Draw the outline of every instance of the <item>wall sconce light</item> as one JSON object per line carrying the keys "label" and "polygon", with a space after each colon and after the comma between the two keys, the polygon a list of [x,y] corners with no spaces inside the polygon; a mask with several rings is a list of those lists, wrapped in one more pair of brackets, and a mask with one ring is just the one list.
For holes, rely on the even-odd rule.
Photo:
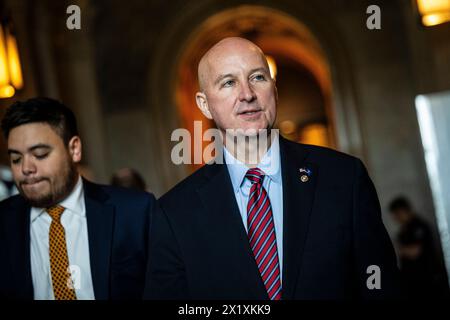
{"label": "wall sconce light", "polygon": [[22,71],[16,37],[11,31],[11,26],[3,20],[0,24],[0,98],[9,98],[14,96],[15,92],[23,87],[23,80]]}
{"label": "wall sconce light", "polygon": [[444,23],[450,21],[450,0],[417,0],[417,4],[418,10],[421,16],[421,20],[423,25],[428,27],[433,26]]}

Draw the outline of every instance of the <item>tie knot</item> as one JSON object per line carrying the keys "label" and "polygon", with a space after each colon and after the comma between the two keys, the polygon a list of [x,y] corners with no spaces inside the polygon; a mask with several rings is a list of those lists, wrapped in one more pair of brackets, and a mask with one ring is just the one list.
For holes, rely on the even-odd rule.
{"label": "tie knot", "polygon": [[250,180],[252,184],[256,183],[258,184],[262,184],[265,174],[261,169],[257,168],[251,168],[253,169],[249,169],[246,174],[246,178]]}
{"label": "tie knot", "polygon": [[59,221],[61,216],[65,209],[65,208],[59,205],[55,205],[57,206],[53,206],[46,209],[47,212],[54,221]]}

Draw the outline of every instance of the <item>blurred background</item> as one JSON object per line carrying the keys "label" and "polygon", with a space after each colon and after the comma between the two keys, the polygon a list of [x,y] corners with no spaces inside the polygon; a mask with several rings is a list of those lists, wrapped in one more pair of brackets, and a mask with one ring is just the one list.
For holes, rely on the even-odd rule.
{"label": "blurred background", "polygon": [[[77,0],[0,0],[0,119],[7,107],[15,101],[40,96],[56,98],[72,108],[78,119],[84,150],[81,170],[86,177],[96,182],[124,185],[148,190],[160,196],[198,167],[193,165],[173,165],[170,156],[172,147],[171,134],[175,128],[186,128],[193,133],[194,120],[202,121],[203,131],[215,125],[202,116],[195,104],[194,95],[197,89],[197,62],[210,46],[226,36],[242,36],[256,43],[266,54],[279,91],[279,105],[276,126],[286,138],[300,142],[326,146],[357,156],[364,161],[377,189],[383,213],[383,219],[396,247],[405,282],[411,284],[411,294],[417,297],[448,297],[448,273],[450,262],[450,0],[317,0],[266,0],[252,1],[230,0],[149,0],[145,1]],[[11,178],[5,140],[0,137],[0,199],[16,193]],[[81,15],[81,29],[70,30],[65,23],[74,11],[66,12],[69,5],[78,5]],[[370,5],[378,5],[380,29],[368,29],[367,22],[377,10],[366,12]]]}

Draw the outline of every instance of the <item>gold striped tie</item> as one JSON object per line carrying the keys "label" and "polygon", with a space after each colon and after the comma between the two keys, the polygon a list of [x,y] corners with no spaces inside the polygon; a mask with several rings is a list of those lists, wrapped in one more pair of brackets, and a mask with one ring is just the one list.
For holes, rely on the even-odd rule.
{"label": "gold striped tie", "polygon": [[60,221],[61,216],[65,209],[64,207],[58,205],[49,208],[46,210],[52,219],[49,234],[49,250],[50,260],[51,276],[55,300],[76,300],[76,295],[73,287],[69,269],[69,264],[66,245],[65,232],[64,228]]}

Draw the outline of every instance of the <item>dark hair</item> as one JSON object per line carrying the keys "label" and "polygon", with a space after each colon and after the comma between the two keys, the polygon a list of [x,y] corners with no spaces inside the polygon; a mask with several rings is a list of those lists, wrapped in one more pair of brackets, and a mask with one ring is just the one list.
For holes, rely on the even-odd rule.
{"label": "dark hair", "polygon": [[78,132],[76,120],[74,113],[66,106],[60,102],[50,98],[38,97],[23,101],[18,101],[12,104],[6,111],[4,118],[2,119],[1,126],[4,136],[7,139],[11,130],[21,125],[33,123],[45,123],[51,126],[55,131],[63,140],[66,145],[67,145],[72,137],[78,135]]}
{"label": "dark hair", "polygon": [[392,200],[389,205],[389,210],[390,212],[394,212],[398,210],[404,209],[405,210],[411,210],[412,208],[410,201],[405,197],[403,196],[399,196]]}

